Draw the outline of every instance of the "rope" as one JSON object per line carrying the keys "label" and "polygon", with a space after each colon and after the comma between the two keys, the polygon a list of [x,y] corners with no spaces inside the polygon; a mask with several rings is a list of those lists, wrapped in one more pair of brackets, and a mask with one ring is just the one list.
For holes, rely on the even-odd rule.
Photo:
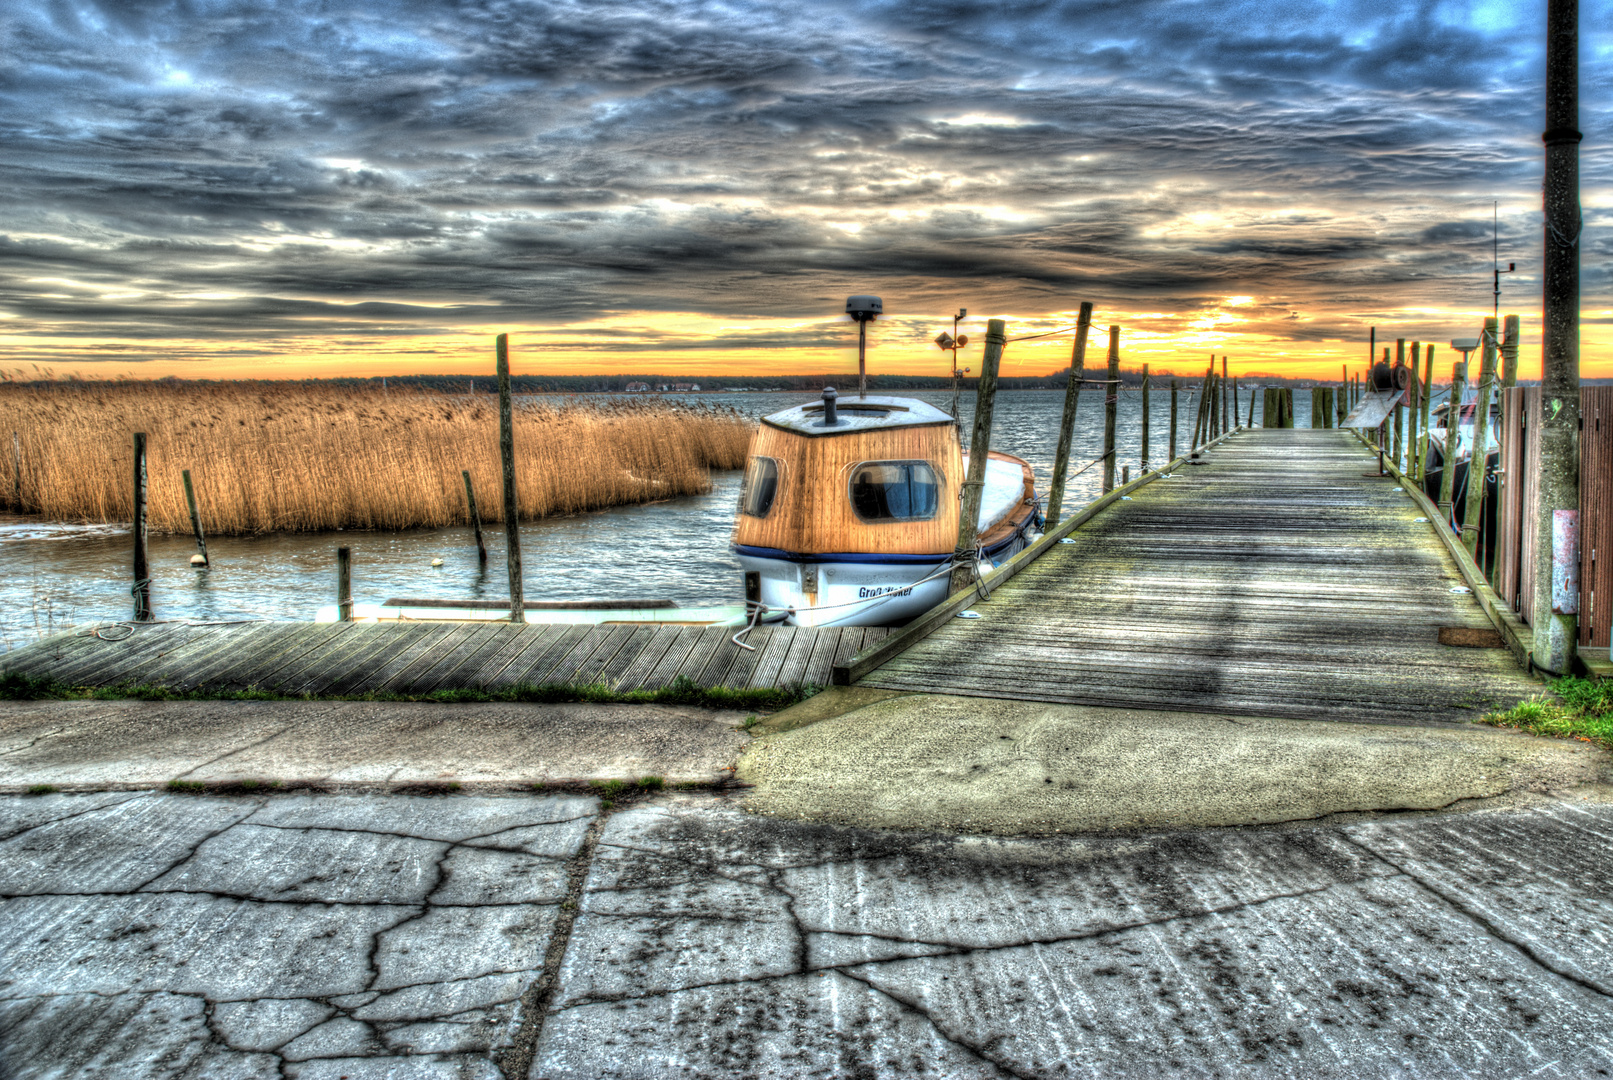
{"label": "rope", "polygon": [[[181,625],[196,627],[238,625],[270,621],[261,618],[230,620],[153,620],[138,622],[131,620],[120,620],[95,624],[76,631],[74,636],[93,637],[106,641],[121,641],[132,635],[138,626]],[[114,631],[120,628],[127,631],[114,637],[107,637],[105,631]]]}

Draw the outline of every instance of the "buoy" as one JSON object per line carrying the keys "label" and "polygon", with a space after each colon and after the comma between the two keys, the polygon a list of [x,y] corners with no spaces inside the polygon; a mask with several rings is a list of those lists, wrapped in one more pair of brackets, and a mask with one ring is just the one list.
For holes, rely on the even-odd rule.
{"label": "buoy", "polygon": [[439,558],[432,559],[431,566],[436,567],[440,567],[445,564],[443,564],[443,560]]}
{"label": "buoy", "polygon": [[190,556],[190,564],[193,566],[203,566],[207,565],[207,561],[205,557],[198,552]]}

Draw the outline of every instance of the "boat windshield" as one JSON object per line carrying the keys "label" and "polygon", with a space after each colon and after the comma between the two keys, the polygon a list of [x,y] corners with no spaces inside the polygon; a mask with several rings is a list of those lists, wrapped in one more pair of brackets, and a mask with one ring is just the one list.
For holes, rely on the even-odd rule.
{"label": "boat windshield", "polygon": [[749,460],[743,482],[740,501],[741,512],[749,516],[764,518],[768,515],[774,503],[777,493],[779,474],[778,462],[771,457],[752,456]]}
{"label": "boat windshield", "polygon": [[859,462],[852,470],[849,491],[854,510],[863,521],[922,520],[934,518],[939,508],[939,482],[932,466],[922,461]]}

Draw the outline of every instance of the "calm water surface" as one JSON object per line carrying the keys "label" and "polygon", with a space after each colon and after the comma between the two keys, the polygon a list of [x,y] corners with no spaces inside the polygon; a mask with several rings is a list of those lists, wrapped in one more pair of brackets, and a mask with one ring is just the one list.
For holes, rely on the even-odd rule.
{"label": "calm water surface", "polygon": [[[501,598],[507,594],[502,531],[495,525],[485,530],[490,557],[486,571],[480,570],[469,528],[380,532],[357,531],[209,538],[212,568],[198,571],[187,564],[195,545],[188,535],[150,537],[154,608],[159,619],[307,619],[322,605],[334,603],[336,548],[352,547],[354,600],[368,604],[394,597]],[[526,523],[521,526],[525,591],[531,600],[666,598],[686,606],[742,602],[742,577],[727,549],[741,473],[713,473],[713,490],[707,495]],[[130,541],[126,526],[0,525],[0,650],[14,648],[69,624],[125,618],[130,612]],[[1036,470],[1038,490],[1046,490],[1050,479],[1064,392],[1010,391],[999,394],[992,446],[1028,459]],[[1092,387],[1082,392],[1071,459],[1072,474],[1100,454],[1102,441],[1102,394]],[[753,419],[800,403],[811,396],[797,393],[687,395],[694,400],[721,403]],[[1117,463],[1139,469],[1141,394],[1120,394]],[[1168,459],[1169,391],[1156,389],[1151,396],[1151,459],[1157,467]],[[1098,496],[1101,466],[1070,480],[1065,512]],[[1179,398],[1179,448],[1185,449],[1197,400],[1184,391]],[[950,393],[898,392],[949,409]],[[1308,425],[1308,394],[1295,393],[1298,426]],[[972,421],[972,395],[961,400],[965,444]],[[1248,391],[1239,412],[1247,417]]]}

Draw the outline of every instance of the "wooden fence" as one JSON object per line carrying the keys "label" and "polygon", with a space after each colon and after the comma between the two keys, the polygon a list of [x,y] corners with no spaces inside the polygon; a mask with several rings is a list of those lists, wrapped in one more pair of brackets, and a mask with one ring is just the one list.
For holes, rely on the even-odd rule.
{"label": "wooden fence", "polygon": [[[1538,517],[1536,487],[1539,468],[1539,444],[1530,434],[1539,428],[1541,416],[1540,388],[1514,388],[1502,391],[1497,525],[1494,564],[1489,570],[1490,579],[1501,599],[1512,607],[1526,624],[1531,621]],[[1585,387],[1580,390],[1583,423],[1580,458],[1580,580],[1579,645],[1605,649],[1613,639],[1613,387]]]}

